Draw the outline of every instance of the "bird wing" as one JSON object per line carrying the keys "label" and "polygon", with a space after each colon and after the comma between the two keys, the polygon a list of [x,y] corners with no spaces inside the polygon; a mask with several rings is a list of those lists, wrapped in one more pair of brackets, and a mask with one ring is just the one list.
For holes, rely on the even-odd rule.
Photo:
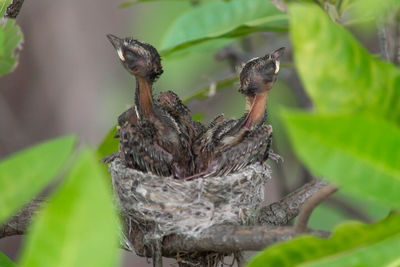
{"label": "bird wing", "polygon": [[187,106],[183,104],[180,98],[174,92],[170,91],[162,92],[158,95],[157,101],[158,105],[162,106],[170,115],[184,127],[183,132],[187,132],[192,139],[200,135],[205,131],[205,127],[199,122],[193,121],[190,110]]}
{"label": "bird wing", "polygon": [[257,162],[262,162],[268,159],[272,136],[272,126],[268,125],[261,125],[260,127],[243,133],[240,138],[236,138],[229,143],[225,142],[214,150],[214,154],[207,168],[207,176],[215,176],[226,175],[230,173],[239,171],[250,164]]}
{"label": "bird wing", "polygon": [[131,125],[120,129],[120,150],[123,154],[126,164],[130,167],[144,171],[152,172],[161,176],[170,176],[172,173],[173,155],[163,148],[162,144],[158,143],[157,138],[154,138],[154,132],[152,128],[133,126]]}

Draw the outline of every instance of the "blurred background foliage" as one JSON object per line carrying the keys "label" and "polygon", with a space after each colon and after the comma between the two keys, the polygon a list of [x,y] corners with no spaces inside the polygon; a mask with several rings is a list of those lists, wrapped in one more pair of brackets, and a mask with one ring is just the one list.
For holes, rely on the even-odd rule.
{"label": "blurred background foliage", "polygon": [[[35,4],[25,3],[20,22],[26,38],[19,66],[13,73],[1,78],[0,104],[0,156],[5,158],[0,164],[0,220],[4,221],[20,207],[48,186],[50,179],[70,173],[64,181],[57,179],[51,184],[60,186],[33,226],[21,259],[21,265],[39,261],[41,266],[51,266],[52,262],[71,262],[71,258],[63,258],[63,248],[85,246],[72,234],[68,240],[65,229],[56,227],[54,221],[69,221],[68,225],[82,226],[70,231],[89,233],[86,239],[97,238],[86,227],[113,212],[111,207],[103,214],[92,214],[88,220],[88,211],[108,205],[110,194],[96,177],[108,180],[107,175],[95,160],[117,150],[118,141],[112,138],[117,116],[133,103],[134,80],[120,65],[114,51],[105,38],[106,33],[132,37],[153,44],[162,54],[164,73],[155,86],[156,92],[174,90],[191,109],[195,118],[206,123],[219,113],[238,118],[244,111],[244,98],[238,93],[237,72],[243,62],[283,46],[287,48],[276,86],[272,89],[268,104],[268,121],[274,128],[273,150],[285,159],[280,163],[270,162],[274,174],[266,189],[266,202],[272,202],[315,177],[322,177],[340,186],[341,190],[317,208],[311,218],[309,228],[331,231],[335,226],[353,219],[370,223],[384,219],[391,209],[398,209],[400,201],[400,128],[400,72],[396,64],[400,63],[396,48],[400,47],[399,1],[349,0],[282,1],[278,0],[198,0],[164,1],[138,0],[120,4],[119,9],[115,3],[99,4],[101,10],[95,15],[86,15],[84,3],[77,13],[67,11],[67,16],[44,17],[37,29],[48,28],[55,35],[47,37],[29,25],[29,10],[35,11]],[[368,228],[359,224],[346,224],[335,230],[333,238],[322,245],[319,240],[307,237],[271,248],[253,261],[253,266],[262,266],[266,260],[283,266],[289,252],[293,261],[285,263],[290,266],[370,244],[365,251],[357,251],[351,259],[336,258],[344,265],[356,259],[365,264],[365,255],[377,246],[381,252],[398,242],[397,216]],[[13,52],[23,38],[13,19],[3,20],[0,30],[0,75],[10,72],[15,66],[18,55]],[[86,266],[85,255],[96,256],[103,250],[101,263],[105,266],[115,266],[118,252],[107,254],[111,247],[104,246],[83,254],[71,251],[75,266]],[[71,132],[79,136],[79,144],[88,143],[94,148],[79,148],[73,153],[76,137],[69,136],[53,140],[12,156],[13,152],[34,143]],[[53,246],[58,238],[63,238],[65,246],[55,250],[47,263],[42,262],[40,248]],[[117,223],[111,219],[106,235],[110,244],[115,244]],[[100,203],[93,203],[90,187],[103,192]],[[43,230],[54,229],[54,237],[41,238]],[[47,8],[57,14],[64,6],[55,4]],[[0,14],[2,18],[9,0],[2,0]],[[391,249],[386,260],[394,261],[398,255]],[[370,232],[372,237],[363,239],[353,238]],[[64,20],[65,27],[51,25]],[[88,176],[87,185],[77,180]],[[316,262],[317,266],[339,263]],[[84,207],[82,211],[74,212],[76,205]],[[0,261],[7,262],[6,256],[0,253]],[[8,250],[8,254],[15,260],[15,253]],[[392,33],[395,42],[387,41]],[[82,190],[88,190],[89,194],[81,195]],[[377,260],[372,266],[385,262]],[[358,239],[348,244],[347,239]],[[70,197],[71,205],[65,203]]]}

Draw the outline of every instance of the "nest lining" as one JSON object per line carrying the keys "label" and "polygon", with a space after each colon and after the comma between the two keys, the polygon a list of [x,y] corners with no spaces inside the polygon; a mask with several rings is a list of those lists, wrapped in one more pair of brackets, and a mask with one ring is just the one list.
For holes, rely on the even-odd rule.
{"label": "nest lining", "polygon": [[142,228],[148,226],[153,230],[145,229],[147,238],[152,239],[157,239],[170,234],[180,234],[186,236],[196,237],[204,230],[214,225],[225,224],[250,224],[255,218],[255,212],[264,199],[264,184],[270,177],[271,172],[269,165],[257,163],[249,166],[237,173],[219,177],[199,178],[189,181],[182,181],[167,177],[162,177],[149,173],[145,173],[126,167],[121,159],[117,158],[108,165],[114,189],[123,215],[129,218],[131,222]]}

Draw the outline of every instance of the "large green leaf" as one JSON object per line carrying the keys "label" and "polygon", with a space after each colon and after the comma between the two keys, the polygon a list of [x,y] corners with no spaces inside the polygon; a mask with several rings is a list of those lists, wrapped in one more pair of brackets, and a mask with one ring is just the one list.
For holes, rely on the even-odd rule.
{"label": "large green leaf", "polygon": [[14,24],[15,20],[11,19],[0,22],[0,76],[8,73],[12,71],[15,66],[16,66],[18,58],[14,51],[19,46],[22,41],[22,34],[20,31],[19,27]]}
{"label": "large green leaf", "polygon": [[348,9],[345,11],[349,12],[353,20],[357,19],[366,21],[367,20],[374,20],[378,17],[386,17],[388,13],[392,12],[397,9],[398,5],[400,4],[400,0],[382,0],[378,1],[374,0],[352,0],[347,2]]}
{"label": "large green leaf", "polygon": [[375,244],[368,246],[363,246],[356,250],[349,253],[345,253],[334,257],[330,257],[308,264],[302,266],[312,266],[316,267],[321,266],[327,267],[346,266],[362,266],[366,267],[385,266],[390,266],[395,267],[400,265],[400,256],[399,252],[400,242],[400,234],[398,234],[393,237],[384,240]]}
{"label": "large green leaf", "polygon": [[4,254],[1,251],[0,254],[0,267],[17,267],[17,265],[12,261]]}
{"label": "large green leaf", "polygon": [[118,218],[114,209],[110,189],[105,182],[105,174],[99,166],[93,152],[86,150],[81,154],[66,180],[58,191],[51,198],[48,204],[37,215],[30,230],[20,262],[20,266],[61,267],[81,266],[114,267],[118,265]]}
{"label": "large green leaf", "polygon": [[[249,267],[268,266],[304,266],[325,266],[324,263],[329,263],[333,266],[382,266],[399,259],[398,246],[400,239],[400,216],[396,215],[374,225],[369,225],[353,222],[340,225],[335,229],[331,238],[327,239],[321,239],[308,235],[297,238],[285,243],[278,244],[268,248],[263,252],[259,254],[250,261]],[[318,262],[313,262],[319,259],[325,259],[324,261]],[[338,265],[332,265],[336,260]]]}
{"label": "large green leaf", "polygon": [[283,31],[287,29],[287,15],[277,9],[270,1],[262,0],[232,0],[227,2],[217,1],[219,2],[208,2],[198,7],[191,9],[178,18],[172,25],[167,32],[163,40],[161,48],[164,56],[191,46],[208,41],[223,38],[234,38],[252,33],[253,32],[273,30]]}
{"label": "large green leaf", "polygon": [[70,155],[76,142],[76,138],[72,136],[67,136],[43,143],[8,157],[0,163],[0,223],[15,213],[21,206],[29,201],[44,189],[59,171]]}
{"label": "large green leaf", "polygon": [[317,111],[326,112],[354,111],[372,113],[400,123],[400,70],[393,65],[375,58],[368,53],[343,27],[332,22],[322,9],[315,5],[305,4],[292,4],[289,11],[290,17],[290,31],[294,49],[295,62],[302,81],[307,91],[314,103]]}
{"label": "large green leaf", "polygon": [[291,141],[297,154],[308,167],[317,175],[321,175],[326,179],[359,196],[366,197],[370,199],[400,209],[400,166],[399,162],[400,156],[400,128],[381,120],[359,115],[313,115],[301,113],[285,112],[284,117]]}

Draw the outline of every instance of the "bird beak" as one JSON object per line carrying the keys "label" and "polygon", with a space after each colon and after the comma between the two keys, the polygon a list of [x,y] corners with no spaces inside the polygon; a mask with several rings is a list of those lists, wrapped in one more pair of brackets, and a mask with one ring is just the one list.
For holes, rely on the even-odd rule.
{"label": "bird beak", "polygon": [[279,58],[283,55],[285,48],[286,47],[282,47],[276,50],[272,53],[272,58],[276,59],[274,60],[279,60]]}
{"label": "bird beak", "polygon": [[120,48],[122,46],[123,40],[111,34],[107,34],[107,37],[114,47],[116,49]]}
{"label": "bird beak", "polygon": [[123,61],[125,61],[125,58],[122,51],[123,41],[123,39],[121,39],[111,34],[108,34],[107,37],[112,44],[116,50],[120,59]]}
{"label": "bird beak", "polygon": [[279,72],[280,66],[280,60],[279,60],[282,55],[283,55],[285,48],[286,47],[282,47],[276,50],[272,53],[272,58],[274,58],[276,60],[275,64],[275,69],[274,73],[277,74]]}

